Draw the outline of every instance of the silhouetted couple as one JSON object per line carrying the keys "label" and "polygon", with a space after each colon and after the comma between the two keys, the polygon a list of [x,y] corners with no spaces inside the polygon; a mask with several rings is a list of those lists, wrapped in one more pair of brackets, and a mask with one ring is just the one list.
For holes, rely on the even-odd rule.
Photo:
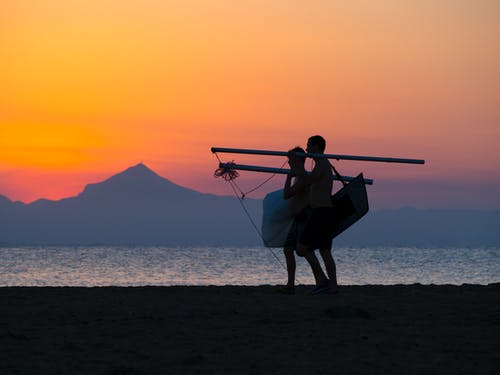
{"label": "silhouetted couple", "polygon": [[[314,294],[334,294],[338,292],[335,262],[331,253],[332,244],[331,217],[332,204],[331,199],[333,176],[331,165],[327,158],[321,157],[313,158],[315,165],[309,174],[305,169],[305,156],[297,155],[297,153],[306,154],[302,148],[296,147],[288,152],[288,161],[291,171],[287,176],[284,188],[284,198],[289,199],[294,215],[294,220],[284,247],[288,276],[288,282],[283,291],[290,294],[294,294],[295,275],[296,265],[294,251],[305,258],[311,267],[315,279],[316,285],[310,293]],[[323,154],[327,145],[323,137],[316,135],[308,139],[306,151],[313,154]],[[323,270],[315,252],[318,248],[325,267],[326,274]]]}

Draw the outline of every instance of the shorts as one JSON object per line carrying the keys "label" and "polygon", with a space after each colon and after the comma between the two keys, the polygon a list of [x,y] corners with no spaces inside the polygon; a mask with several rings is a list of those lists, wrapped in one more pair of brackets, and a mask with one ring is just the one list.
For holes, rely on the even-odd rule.
{"label": "shorts", "polygon": [[308,218],[310,214],[310,209],[305,208],[300,214],[296,215],[294,219],[291,227],[289,231],[284,245],[284,249],[296,251],[297,249],[297,244],[299,240],[300,236],[304,229]]}
{"label": "shorts", "polygon": [[307,246],[310,250],[318,249],[323,250],[330,250],[332,246],[333,235],[332,234],[332,207],[319,207],[311,209],[311,214],[308,220],[306,221],[305,226],[299,238],[299,242],[303,245]]}

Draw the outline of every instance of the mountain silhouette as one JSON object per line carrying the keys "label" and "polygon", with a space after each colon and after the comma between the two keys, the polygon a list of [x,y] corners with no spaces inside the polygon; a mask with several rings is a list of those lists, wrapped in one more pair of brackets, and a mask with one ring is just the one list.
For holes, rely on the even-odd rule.
{"label": "mountain silhouette", "polygon": [[[127,245],[210,246],[250,246],[261,245],[261,240],[235,197],[206,194],[180,186],[154,172],[141,162],[101,182],[88,184],[78,196],[57,200],[41,199],[29,204],[13,202],[0,194],[0,245]],[[419,210],[411,208],[370,212],[358,223],[335,239],[334,246],[500,246],[500,211],[456,210]],[[245,206],[256,225],[260,227],[262,212],[262,200],[244,198]]]}
{"label": "mountain silhouette", "polygon": [[[192,244],[217,245],[260,244],[260,239],[243,213],[239,204],[235,197],[205,194],[178,185],[159,175],[141,163],[98,183],[88,184],[78,196],[55,201],[41,199],[29,204],[17,205],[3,197],[0,201],[0,244],[77,244],[86,245],[95,244],[126,245],[143,244],[188,245]],[[256,219],[260,220],[261,201],[246,198],[245,204]]]}
{"label": "mountain silhouette", "polygon": [[0,196],[0,209],[8,207],[12,202],[7,198],[1,195]]}
{"label": "mountain silhouette", "polygon": [[200,193],[177,185],[167,179],[160,176],[143,164],[140,163],[121,172],[100,183],[92,184],[87,185],[79,197],[84,198],[95,198],[102,197],[110,199],[136,198],[140,195],[163,195],[168,194],[188,196],[195,196]]}

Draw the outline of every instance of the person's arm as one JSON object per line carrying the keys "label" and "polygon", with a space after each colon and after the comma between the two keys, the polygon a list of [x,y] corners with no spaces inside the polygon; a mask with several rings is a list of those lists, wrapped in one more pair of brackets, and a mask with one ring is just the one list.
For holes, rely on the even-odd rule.
{"label": "person's arm", "polygon": [[305,187],[304,175],[299,178],[296,178],[296,180],[294,184],[292,186],[291,181],[292,177],[291,174],[288,174],[285,182],[284,191],[284,199],[286,200],[290,198],[303,191]]}
{"label": "person's arm", "polygon": [[291,174],[287,174],[285,183],[284,188],[283,196],[285,200],[291,197],[291,182],[292,178]]}

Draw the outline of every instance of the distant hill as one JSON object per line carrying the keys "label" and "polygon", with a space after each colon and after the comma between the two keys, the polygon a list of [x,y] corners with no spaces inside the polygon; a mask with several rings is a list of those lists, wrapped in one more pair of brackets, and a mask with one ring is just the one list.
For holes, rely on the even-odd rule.
{"label": "distant hill", "polygon": [[[0,244],[62,244],[95,245],[99,244],[122,245],[153,245],[157,244],[174,245],[254,245],[261,242],[245,216],[236,197],[205,194],[179,186],[155,173],[143,164],[139,164],[102,182],[87,185],[81,194],[75,197],[54,201],[42,199],[29,204],[12,203],[4,197],[0,197]],[[253,217],[260,217],[261,200],[246,199],[246,204]]]}
{"label": "distant hill", "polygon": [[415,246],[419,247],[430,246],[462,247],[475,246],[500,246],[500,210],[492,211],[466,210],[418,210],[414,208],[402,208],[394,210],[383,210],[370,212],[351,228],[339,236],[335,243],[346,246],[375,246],[379,245],[404,246]]}
{"label": "distant hill", "polygon": [[[158,175],[143,164],[138,164],[102,182],[88,185],[78,196],[56,201],[42,199],[29,204],[14,202],[0,195],[0,245],[147,245],[252,246],[261,244],[260,239],[234,196],[219,196],[201,193],[178,185]],[[336,246],[500,246],[500,211],[420,210],[405,207],[404,209],[369,212],[362,220],[335,240]],[[260,227],[262,201],[245,198],[245,205],[256,224]]]}

